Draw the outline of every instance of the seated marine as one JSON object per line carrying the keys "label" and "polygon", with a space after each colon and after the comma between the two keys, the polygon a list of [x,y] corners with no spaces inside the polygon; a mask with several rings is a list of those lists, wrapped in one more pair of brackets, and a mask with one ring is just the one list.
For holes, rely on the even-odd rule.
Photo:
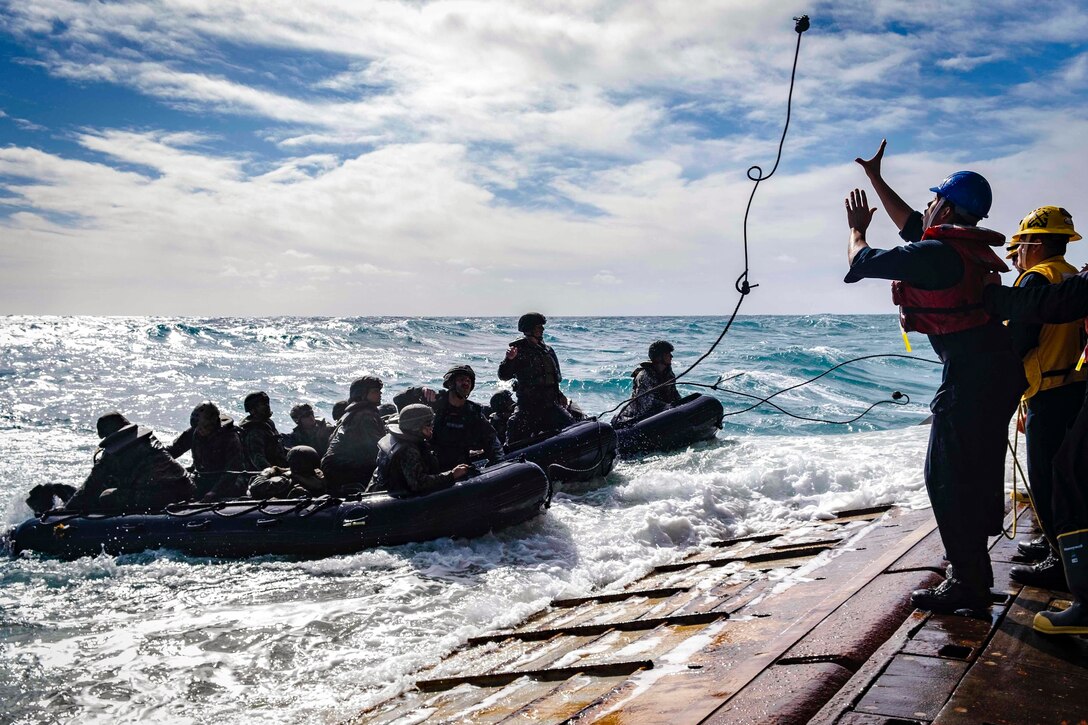
{"label": "seated marine", "polygon": [[490,411],[488,419],[500,440],[505,440],[508,422],[515,409],[513,393],[508,390],[500,390],[490,397],[489,405]]}
{"label": "seated marine", "polygon": [[321,458],[313,447],[299,445],[291,448],[286,454],[288,467],[270,467],[262,471],[249,486],[248,495],[256,499],[279,498],[303,498],[322,495],[327,492],[323,474],[319,467]]}
{"label": "seated marine", "polygon": [[383,403],[378,406],[378,412],[381,417],[386,420],[397,417],[398,412],[398,408],[396,404],[390,403]]}
{"label": "seated marine", "polygon": [[332,418],[335,424],[342,417],[351,401],[347,400],[342,400],[334,403],[332,410]]}
{"label": "seated marine", "polygon": [[634,379],[631,399],[619,411],[612,422],[617,426],[628,426],[665,410],[676,404],[682,399],[675,386],[675,375],[671,367],[673,347],[668,341],[658,340],[651,344],[648,351],[649,361],[642,362],[639,367],[631,374]]}
{"label": "seated marine", "polygon": [[247,395],[244,401],[244,408],[247,415],[240,423],[242,447],[246,470],[257,472],[272,466],[282,466],[286,464],[286,451],[272,418],[269,396],[262,390]]}
{"label": "seated marine", "polygon": [[379,441],[377,465],[367,491],[386,491],[391,495],[399,497],[421,496],[450,487],[456,481],[468,475],[474,470],[471,465],[462,463],[444,472],[429,444],[433,432],[434,412],[428,405],[410,404],[400,411],[398,422],[389,424],[389,433]]}
{"label": "seated marine", "polygon": [[290,415],[296,425],[291,432],[282,436],[282,440],[285,448],[290,448],[296,446],[308,446],[316,450],[321,457],[327,450],[329,440],[334,429],[325,419],[316,418],[312,405],[307,403],[293,405]]}
{"label": "seated marine", "polygon": [[189,500],[195,495],[195,489],[184,469],[165,449],[150,429],[132,424],[120,412],[111,412],[100,417],[97,422],[97,431],[101,440],[95,454],[92,470],[82,485],[65,504],[67,509],[80,511],[120,513],[157,511],[172,503]]}
{"label": "seated marine", "polygon": [[504,453],[499,438],[484,414],[481,405],[469,400],[476,381],[475,374],[470,365],[454,365],[443,376],[443,386],[447,392],[440,393],[425,387],[410,388],[393,399],[399,409],[413,403],[428,405],[435,413],[431,445],[443,471],[462,463],[469,463],[474,457],[481,455],[493,462],[500,460]]}
{"label": "seated marine", "polygon": [[207,401],[196,406],[190,415],[190,427],[179,435],[166,449],[172,457],[178,458],[190,450],[192,454],[192,463],[189,470],[196,488],[196,496],[203,501],[223,500],[244,496],[247,477],[238,473],[245,469],[239,430],[229,416],[221,414],[215,403]]}
{"label": "seated marine", "polygon": [[378,412],[383,384],[379,378],[367,375],[355,380],[350,386],[347,410],[338,421],[330,440],[328,449],[321,462],[330,493],[334,495],[341,495],[360,492],[368,483],[376,466],[378,441],[387,433],[385,423]]}

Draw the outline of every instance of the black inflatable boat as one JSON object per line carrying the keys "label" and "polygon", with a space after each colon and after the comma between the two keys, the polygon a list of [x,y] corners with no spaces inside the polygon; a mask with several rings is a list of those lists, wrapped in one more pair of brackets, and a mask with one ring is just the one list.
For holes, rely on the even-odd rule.
{"label": "black inflatable boat", "polygon": [[720,401],[711,396],[695,393],[685,397],[673,407],[628,426],[615,428],[620,456],[634,456],[648,452],[673,450],[686,447],[692,443],[713,438],[717,430],[721,428],[724,410]]}
{"label": "black inflatable boat", "polygon": [[540,465],[552,482],[580,482],[607,475],[612,469],[617,453],[616,433],[608,423],[591,420],[576,423],[549,437],[529,441],[509,450],[506,455],[505,460],[524,460]]}
{"label": "black inflatable boat", "polygon": [[549,497],[549,484],[541,468],[531,463],[500,463],[450,488],[421,497],[397,499],[381,492],[346,501],[326,497],[294,500],[242,500],[210,504],[190,503],[173,505],[161,514],[97,515],[57,510],[22,523],[9,534],[12,553],[31,550],[68,558],[105,553],[113,555],[158,549],[171,549],[197,556],[235,557],[274,555],[317,557],[354,552],[377,546],[396,545],[445,537],[472,537],[528,520],[541,512]]}

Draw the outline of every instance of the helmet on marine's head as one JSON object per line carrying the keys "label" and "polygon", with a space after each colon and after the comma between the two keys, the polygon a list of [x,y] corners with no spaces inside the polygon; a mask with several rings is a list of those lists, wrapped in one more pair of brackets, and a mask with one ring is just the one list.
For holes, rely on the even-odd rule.
{"label": "helmet on marine's head", "polygon": [[673,352],[674,348],[672,344],[663,340],[659,340],[652,343],[649,347],[648,354],[651,361],[656,362],[664,357],[665,355]]}
{"label": "helmet on marine's head", "polygon": [[992,190],[987,180],[978,173],[971,171],[957,171],[947,177],[939,184],[929,189],[951,203],[959,210],[978,219],[986,218],[992,204]]}
{"label": "helmet on marine's head", "polygon": [[292,472],[311,474],[319,468],[321,458],[313,447],[305,446],[295,446],[288,450],[286,456],[286,463]]}
{"label": "helmet on marine's head", "polygon": [[352,382],[349,391],[349,400],[354,402],[363,400],[371,389],[382,389],[383,385],[381,379],[375,376],[365,375]]}
{"label": "helmet on marine's head", "polygon": [[470,365],[455,365],[446,372],[443,377],[443,388],[450,389],[453,387],[454,381],[458,376],[466,376],[470,378],[473,390],[476,383],[476,376],[474,371]]}
{"label": "helmet on marine's head", "polygon": [[511,410],[515,407],[515,403],[512,392],[508,390],[500,390],[491,396],[489,403],[490,408],[494,411],[503,412]]}
{"label": "helmet on marine's head", "polygon": [[535,312],[530,312],[521,316],[518,321],[518,330],[524,334],[530,334],[536,326],[543,326],[547,324],[547,319],[543,314]]}
{"label": "helmet on marine's head", "polygon": [[99,417],[96,424],[97,432],[100,438],[104,439],[120,430],[126,426],[130,425],[130,421],[120,412],[114,411],[105,414]]}
{"label": "helmet on marine's head", "polygon": [[247,413],[251,413],[262,403],[268,407],[270,404],[270,399],[266,392],[262,391],[258,391],[248,394],[245,398],[243,404],[244,411]]}
{"label": "helmet on marine's head", "polygon": [[220,419],[220,412],[217,406],[211,401],[206,401],[197,405],[192,411],[190,417],[190,428],[197,428],[202,418],[206,417],[214,420],[218,427]]}
{"label": "helmet on marine's head", "polygon": [[312,417],[315,415],[312,405],[309,403],[301,403],[293,406],[290,411],[290,418],[296,423],[305,418]]}
{"label": "helmet on marine's head", "polygon": [[420,434],[424,428],[433,424],[435,417],[434,412],[429,406],[421,404],[411,404],[402,409],[396,422],[389,424],[389,429],[395,433]]}

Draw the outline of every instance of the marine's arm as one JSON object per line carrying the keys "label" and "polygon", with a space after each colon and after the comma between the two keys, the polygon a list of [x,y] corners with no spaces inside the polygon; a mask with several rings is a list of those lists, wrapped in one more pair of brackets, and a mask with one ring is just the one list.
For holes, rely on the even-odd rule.
{"label": "marine's arm", "polygon": [[414,495],[422,495],[453,486],[454,478],[452,471],[440,473],[430,473],[425,465],[421,452],[413,446],[408,446],[398,457],[407,490]]}
{"label": "marine's arm", "polygon": [[167,448],[168,453],[174,458],[178,458],[185,453],[191,450],[192,445],[193,429],[190,427],[177,436],[171,444]]}
{"label": "marine's arm", "polygon": [[887,143],[886,139],[883,139],[875,155],[868,159],[856,158],[855,162],[861,166],[877,194],[888,215],[899,230],[903,231],[913,210],[886,182],[882,177],[881,168],[882,159]]}
{"label": "marine's arm", "polygon": [[1088,273],[1083,272],[1060,283],[1036,287],[1006,287],[996,284],[987,286],[983,293],[983,301],[986,311],[995,319],[1014,321],[1019,323],[1056,324],[1078,321],[1088,315]]}
{"label": "marine's arm", "polygon": [[[1009,332],[1013,342],[1014,349],[1020,357],[1024,357],[1033,349],[1039,346],[1039,339],[1042,329],[1042,324],[1029,323],[1014,321],[1008,324]],[[1016,286],[1022,288],[1050,285],[1047,278],[1037,273],[1030,273],[1021,278]]]}
{"label": "marine's arm", "polygon": [[500,380],[507,381],[515,378],[520,369],[521,363],[518,357],[518,348],[511,344],[506,354],[498,369],[498,376]]}
{"label": "marine's arm", "polygon": [[399,410],[410,404],[425,404],[423,392],[423,387],[415,386],[407,389],[393,398],[393,402]]}

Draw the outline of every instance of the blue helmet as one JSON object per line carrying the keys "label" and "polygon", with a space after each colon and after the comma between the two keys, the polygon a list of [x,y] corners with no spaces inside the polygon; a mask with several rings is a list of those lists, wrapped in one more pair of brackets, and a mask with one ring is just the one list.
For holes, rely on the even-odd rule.
{"label": "blue helmet", "polygon": [[985,178],[976,172],[968,171],[957,171],[945,178],[938,186],[930,188],[931,191],[946,199],[958,208],[974,216],[986,219],[992,203],[992,193],[990,185]]}

